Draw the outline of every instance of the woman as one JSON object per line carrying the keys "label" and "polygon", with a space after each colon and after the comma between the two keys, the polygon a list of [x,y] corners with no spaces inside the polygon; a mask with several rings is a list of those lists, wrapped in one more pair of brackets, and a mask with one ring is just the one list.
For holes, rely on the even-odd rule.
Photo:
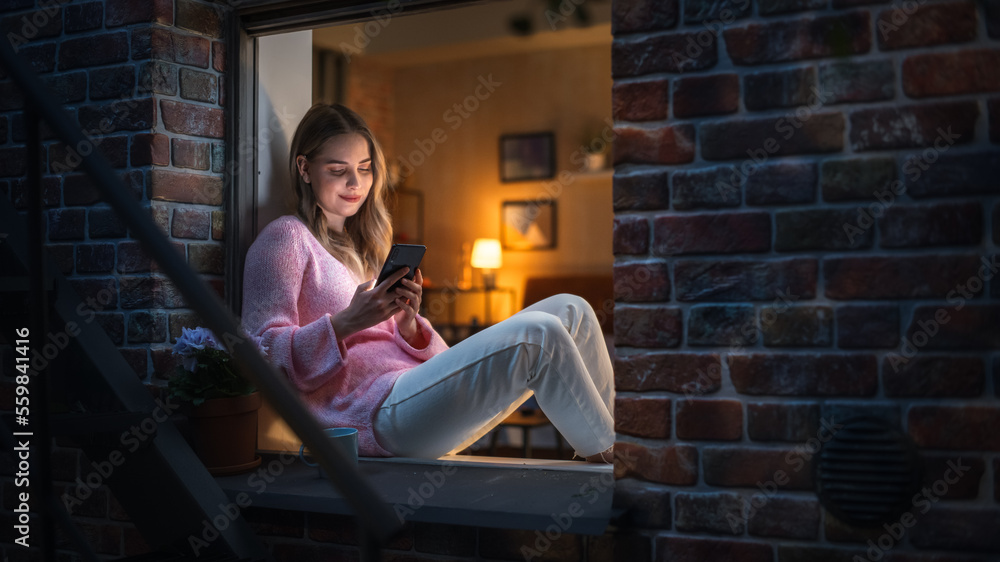
{"label": "woman", "polygon": [[592,462],[611,462],[613,441],[613,371],[595,313],[583,299],[563,294],[536,304],[450,348],[419,313],[422,273],[390,293],[387,288],[406,274],[405,268],[375,287],[374,279],[391,246],[391,227],[384,201],[387,168],[382,150],[361,117],[341,105],[317,104],[307,112],[294,135],[290,153],[290,170],[298,202],[296,216],[283,216],[266,226],[248,251],[245,270],[243,321],[249,333],[262,337],[270,359],[283,369],[323,427],[356,427],[359,431],[359,453],[364,456],[397,456],[437,457],[464,449],[488,432],[534,393],[541,408],[580,456]]}

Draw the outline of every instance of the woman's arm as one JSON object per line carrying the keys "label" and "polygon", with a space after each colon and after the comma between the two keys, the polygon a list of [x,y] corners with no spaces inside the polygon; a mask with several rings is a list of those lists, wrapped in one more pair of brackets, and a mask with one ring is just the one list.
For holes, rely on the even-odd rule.
{"label": "woman's arm", "polygon": [[338,340],[330,314],[326,314],[305,325],[301,324],[299,305],[303,276],[309,260],[308,248],[301,234],[311,235],[297,224],[287,221],[270,225],[264,229],[247,254],[244,277],[243,323],[248,333],[263,337],[271,361],[284,369],[291,383],[302,391],[309,392],[324,384],[342,368],[346,362],[347,350]]}

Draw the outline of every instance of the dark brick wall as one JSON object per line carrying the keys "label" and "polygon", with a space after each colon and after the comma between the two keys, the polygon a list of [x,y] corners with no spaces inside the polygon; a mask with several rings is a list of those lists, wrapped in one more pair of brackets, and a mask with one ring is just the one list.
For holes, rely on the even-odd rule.
{"label": "dark brick wall", "polygon": [[918,445],[929,487],[958,459],[973,468],[934,504],[890,547],[892,560],[922,560],[932,553],[986,560],[1000,551],[997,540],[978,536],[1000,520],[996,437],[987,428],[999,422],[1000,278],[991,278],[998,254],[1000,59],[998,4],[969,1],[613,0],[613,106],[618,134],[614,188],[618,449],[638,460],[618,467],[618,504],[631,508],[629,529],[653,535],[655,560],[820,560],[879,559],[887,553],[866,551],[886,529],[856,529],[832,517],[815,499],[811,455],[796,455],[830,423],[860,412],[889,419]]}
{"label": "dark brick wall", "polygon": [[[188,262],[220,291],[223,284],[222,134],[224,121],[223,70],[225,66],[222,31],[228,8],[225,3],[197,0],[7,0],[0,2],[0,30],[5,41],[10,41],[93,141],[91,146],[69,148],[43,131],[43,195],[47,213],[47,247],[84,300],[101,294],[104,303],[93,319],[118,347],[141,381],[150,382],[173,367],[169,346],[183,326],[196,326],[198,321],[106,203],[80,168],[78,152],[96,148],[106,156],[131,191]],[[80,528],[99,554],[110,559],[144,553],[149,549],[109,490],[102,486],[72,511]],[[0,69],[0,190],[19,210],[27,209],[24,97]],[[57,493],[74,490],[76,478],[86,478],[91,471],[88,459],[67,443],[55,450],[53,458]],[[14,488],[5,462],[4,475],[4,509],[12,505]],[[4,554],[12,560],[28,559],[28,552],[4,541]],[[71,550],[68,540],[59,538],[57,548]],[[14,359],[4,354],[4,375]],[[31,544],[39,544],[36,525]]]}
{"label": "dark brick wall", "polygon": [[[222,135],[225,120],[222,89],[225,58],[222,35],[225,4],[198,0],[94,1],[39,0],[4,3],[0,27],[69,111],[121,175],[124,181],[195,270],[209,277],[215,287],[222,288],[223,220]],[[181,327],[197,324],[197,319],[184,312],[183,304],[109,207],[101,202],[97,191],[86,175],[80,172],[77,151],[48,139],[43,150],[46,165],[44,179],[48,220],[48,240],[67,276],[99,282],[122,296],[106,311],[118,326],[112,331],[139,377],[147,382],[172,367],[168,346]],[[0,82],[0,188],[21,209],[26,208],[24,149],[23,97],[9,80]],[[166,297],[148,291],[161,287]]]}

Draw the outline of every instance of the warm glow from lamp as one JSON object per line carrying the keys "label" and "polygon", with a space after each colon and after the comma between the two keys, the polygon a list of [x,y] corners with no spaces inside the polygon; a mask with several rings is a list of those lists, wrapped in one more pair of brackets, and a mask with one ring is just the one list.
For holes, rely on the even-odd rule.
{"label": "warm glow from lamp", "polygon": [[496,239],[479,238],[475,240],[472,251],[471,260],[471,266],[477,268],[483,269],[483,281],[486,288],[491,289],[495,288],[495,274],[494,270],[502,266],[502,253],[500,241]]}

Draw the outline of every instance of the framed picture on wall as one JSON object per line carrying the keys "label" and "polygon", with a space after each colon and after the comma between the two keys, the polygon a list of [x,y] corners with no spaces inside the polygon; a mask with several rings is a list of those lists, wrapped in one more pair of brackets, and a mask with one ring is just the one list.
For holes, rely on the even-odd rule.
{"label": "framed picture on wall", "polygon": [[501,209],[501,244],[504,249],[511,250],[537,250],[554,249],[557,243],[556,204],[555,200],[528,200],[526,201],[503,201]]}
{"label": "framed picture on wall", "polygon": [[555,164],[554,133],[550,132],[503,135],[500,139],[500,178],[502,182],[508,182],[547,179],[555,177]]}

